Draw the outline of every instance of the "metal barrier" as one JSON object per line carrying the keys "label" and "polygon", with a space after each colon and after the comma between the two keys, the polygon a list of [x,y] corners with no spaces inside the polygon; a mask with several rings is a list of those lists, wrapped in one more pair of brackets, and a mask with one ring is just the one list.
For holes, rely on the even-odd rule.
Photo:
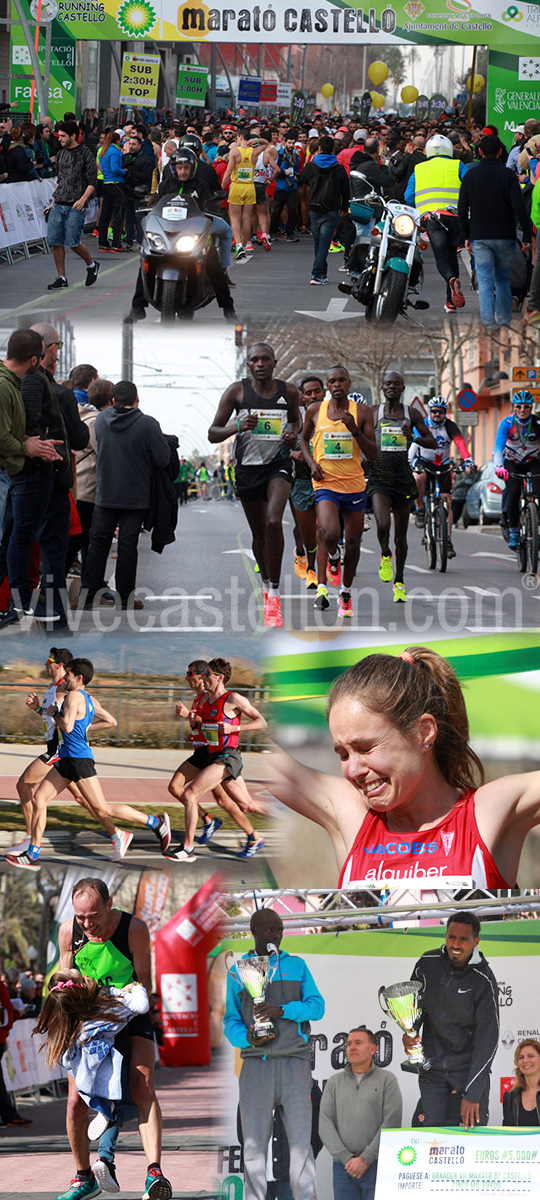
{"label": "metal barrier", "polygon": [[[175,716],[175,704],[180,699],[189,708],[193,700],[193,692],[172,681],[166,684],[154,685],[150,683],[136,684],[121,682],[110,684],[92,684],[92,693],[117,720],[117,728],[101,735],[104,744],[137,746],[190,748],[188,738],[190,731],[188,722]],[[0,683],[0,740],[4,742],[35,742],[41,739],[42,728],[41,719],[25,706],[29,691],[45,692],[46,685],[44,679],[27,684]],[[266,731],[246,732],[241,739],[241,749],[245,751],[266,749],[271,745]],[[237,690],[263,712],[267,701],[267,689],[261,686],[245,687],[238,685]]]}

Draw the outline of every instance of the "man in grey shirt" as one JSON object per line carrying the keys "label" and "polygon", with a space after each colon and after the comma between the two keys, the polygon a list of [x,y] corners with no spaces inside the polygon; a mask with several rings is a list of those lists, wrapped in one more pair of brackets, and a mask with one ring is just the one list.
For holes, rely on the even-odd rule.
{"label": "man in grey shirt", "polygon": [[320,1107],[319,1128],[320,1137],[333,1159],[334,1200],[374,1200],[380,1134],[381,1128],[400,1128],[402,1116],[402,1098],[397,1080],[393,1073],[372,1065],[377,1046],[373,1033],[364,1027],[356,1027],[350,1031],[347,1043],[348,1064],[344,1069],[329,1079],[324,1090]]}

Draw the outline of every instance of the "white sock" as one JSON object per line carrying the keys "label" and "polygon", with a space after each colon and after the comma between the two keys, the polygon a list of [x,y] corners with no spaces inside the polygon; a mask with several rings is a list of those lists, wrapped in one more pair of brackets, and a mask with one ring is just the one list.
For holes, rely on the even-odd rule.
{"label": "white sock", "polygon": [[269,597],[275,597],[279,598],[279,584],[275,586],[269,583]]}
{"label": "white sock", "polygon": [[263,585],[263,591],[267,593],[269,592],[270,587],[270,583],[267,579],[262,581]]}

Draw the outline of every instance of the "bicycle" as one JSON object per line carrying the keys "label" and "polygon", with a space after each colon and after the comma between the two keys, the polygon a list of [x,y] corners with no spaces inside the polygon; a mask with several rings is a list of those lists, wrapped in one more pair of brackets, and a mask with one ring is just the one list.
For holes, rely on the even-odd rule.
{"label": "bicycle", "polygon": [[529,471],[523,475],[517,472],[510,472],[510,478],[521,478],[522,484],[519,505],[518,546],[516,551],[520,573],[529,573],[534,575],[538,574],[539,548],[539,528],[538,501],[533,489],[533,479],[538,479],[538,472]]}
{"label": "bicycle", "polygon": [[431,571],[437,568],[443,574],[446,570],[448,557],[449,525],[447,503],[441,492],[440,483],[440,477],[448,472],[448,465],[435,466],[431,463],[427,470],[423,462],[426,475],[425,496],[425,519],[423,543],[425,547],[428,567]]}

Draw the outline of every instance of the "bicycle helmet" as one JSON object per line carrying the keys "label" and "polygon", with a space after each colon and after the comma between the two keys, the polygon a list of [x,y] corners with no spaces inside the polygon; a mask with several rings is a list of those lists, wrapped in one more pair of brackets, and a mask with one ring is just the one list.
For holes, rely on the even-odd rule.
{"label": "bicycle helmet", "polygon": [[186,147],[184,148],[175,150],[171,156],[169,161],[173,168],[182,163],[189,163],[191,168],[188,178],[193,179],[197,171],[198,165],[198,160],[196,155],[192,149]]}
{"label": "bicycle helmet", "polygon": [[428,406],[429,409],[448,409],[448,401],[441,395],[433,396],[429,399]]}
{"label": "bicycle helmet", "polygon": [[425,154],[428,159],[435,156],[443,156],[452,158],[454,148],[449,138],[439,134],[434,134],[427,142],[425,148]]}
{"label": "bicycle helmet", "polygon": [[523,389],[513,394],[511,403],[515,406],[520,404],[533,405],[534,401],[534,397],[530,391]]}
{"label": "bicycle helmet", "polygon": [[190,148],[197,156],[201,154],[203,147],[202,139],[197,134],[186,134],[179,140],[179,147],[183,147]]}

